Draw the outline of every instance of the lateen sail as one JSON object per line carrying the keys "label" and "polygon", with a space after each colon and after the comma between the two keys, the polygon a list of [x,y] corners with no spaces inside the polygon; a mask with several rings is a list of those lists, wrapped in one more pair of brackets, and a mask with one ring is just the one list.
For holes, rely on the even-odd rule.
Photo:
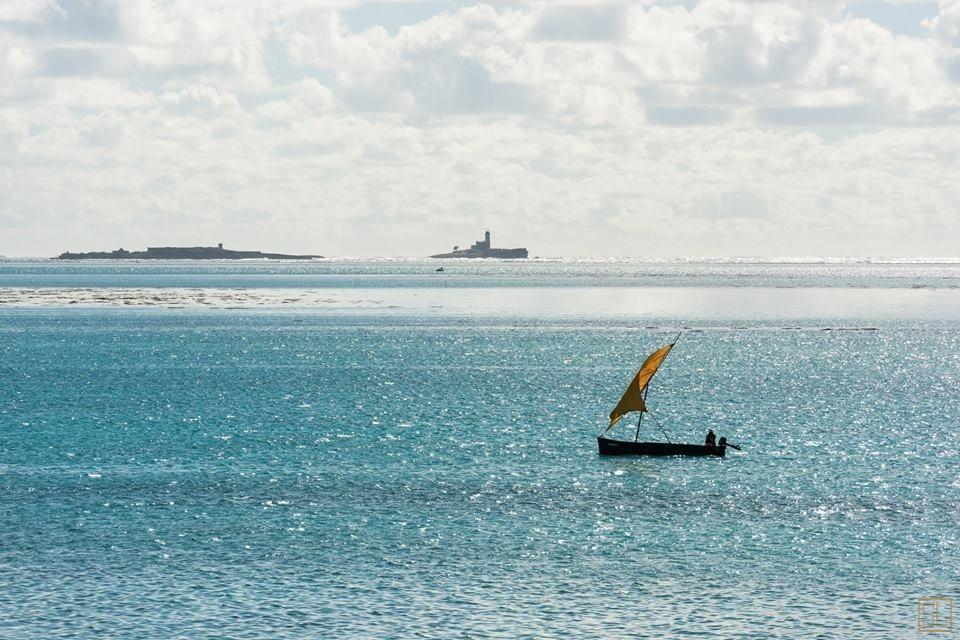
{"label": "lateen sail", "polygon": [[645,391],[650,381],[674,345],[671,343],[655,351],[645,360],[618,403],[610,414],[610,428],[624,415],[634,411],[646,412],[647,410],[643,397]]}

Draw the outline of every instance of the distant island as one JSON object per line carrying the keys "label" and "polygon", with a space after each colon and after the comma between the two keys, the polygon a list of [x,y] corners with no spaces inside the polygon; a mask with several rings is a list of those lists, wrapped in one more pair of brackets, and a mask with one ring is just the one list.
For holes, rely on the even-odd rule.
{"label": "distant island", "polygon": [[516,259],[524,259],[528,257],[528,252],[526,248],[503,249],[504,248],[491,248],[491,234],[486,230],[484,240],[478,240],[468,249],[460,249],[456,245],[451,253],[431,255],[432,258],[493,258]]}
{"label": "distant island", "polygon": [[273,253],[263,253],[259,251],[241,251],[224,249],[222,243],[214,247],[148,247],[146,251],[128,251],[122,248],[109,252],[88,252],[78,253],[66,252],[59,255],[56,259],[65,260],[106,259],[132,259],[155,260],[186,259],[198,260],[211,259],[257,259],[300,260],[324,257],[317,255],[293,255]]}

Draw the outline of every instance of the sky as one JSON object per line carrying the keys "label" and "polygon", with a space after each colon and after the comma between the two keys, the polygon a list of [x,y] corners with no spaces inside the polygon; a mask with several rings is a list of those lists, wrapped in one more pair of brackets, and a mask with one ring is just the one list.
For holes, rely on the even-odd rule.
{"label": "sky", "polygon": [[527,247],[533,256],[957,256],[960,244],[960,1],[721,0],[595,1],[131,0],[0,0],[0,256],[51,256],[59,252],[206,245],[335,256],[423,256],[470,244],[489,228],[495,247]]}

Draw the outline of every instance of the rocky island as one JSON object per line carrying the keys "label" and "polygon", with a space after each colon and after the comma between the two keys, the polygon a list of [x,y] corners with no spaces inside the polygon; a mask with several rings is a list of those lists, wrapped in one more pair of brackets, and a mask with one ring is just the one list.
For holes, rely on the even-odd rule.
{"label": "rocky island", "polygon": [[456,245],[451,253],[431,255],[432,258],[491,258],[514,259],[524,259],[528,257],[528,252],[526,248],[515,248],[511,249],[497,248],[491,248],[491,234],[486,230],[484,240],[478,240],[468,249],[460,249]]}
{"label": "rocky island", "polygon": [[148,247],[146,251],[128,251],[122,248],[109,252],[90,252],[78,253],[66,252],[59,255],[56,259],[65,260],[106,259],[130,259],[153,260],[188,259],[193,260],[216,259],[264,259],[287,260],[303,260],[324,257],[317,255],[293,255],[274,253],[265,253],[258,251],[243,251],[224,249],[222,243],[214,247]]}

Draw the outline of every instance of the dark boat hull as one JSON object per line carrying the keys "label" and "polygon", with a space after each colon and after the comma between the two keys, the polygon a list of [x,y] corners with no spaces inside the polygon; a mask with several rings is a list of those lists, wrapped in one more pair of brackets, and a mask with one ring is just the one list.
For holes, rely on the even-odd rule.
{"label": "dark boat hull", "polygon": [[655,442],[634,442],[614,440],[598,436],[599,455],[616,455],[683,456],[714,456],[721,457],[725,456],[726,447],[685,444],[678,444]]}

